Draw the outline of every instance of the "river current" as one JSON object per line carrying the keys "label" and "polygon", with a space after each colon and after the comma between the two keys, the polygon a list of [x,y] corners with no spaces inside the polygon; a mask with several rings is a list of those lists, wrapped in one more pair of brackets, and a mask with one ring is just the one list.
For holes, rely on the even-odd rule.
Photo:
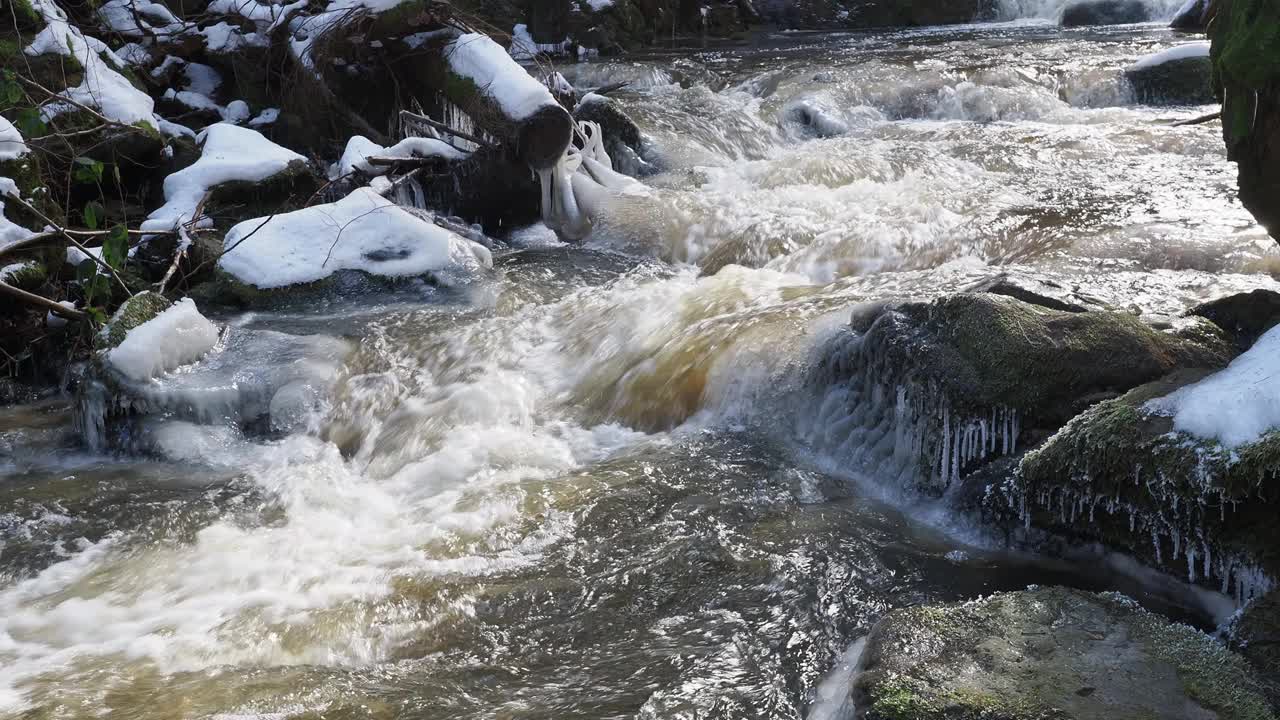
{"label": "river current", "polygon": [[[129,453],[84,450],[66,398],[0,411],[0,718],[842,718],[853,712],[844,697],[862,635],[890,608],[1051,583],[1122,590],[1163,611],[1209,625],[1230,603],[1150,577],[1123,559],[1050,562],[1010,550],[971,520],[902,491],[898,469],[864,450],[875,438],[849,439],[825,410],[821,355],[861,303],[958,291],[1002,271],[1150,316],[1172,316],[1198,300],[1275,283],[1276,246],[1234,199],[1234,167],[1225,162],[1219,125],[1172,126],[1212,108],[1135,105],[1122,70],[1139,56],[1189,40],[1156,24],[1066,31],[1043,19],[1045,2],[1013,9],[1030,19],[972,26],[854,34],[774,33],[750,48],[655,54],[563,68],[579,88],[629,80],[617,98],[645,131],[661,173],[645,178],[650,194],[616,200],[583,245],[565,245],[539,226],[512,231],[491,275],[376,288],[351,278],[335,292],[265,311],[212,315],[229,328],[217,357],[163,382],[210,403],[139,427]],[[255,385],[274,388],[270,427],[245,431],[207,399]]]}

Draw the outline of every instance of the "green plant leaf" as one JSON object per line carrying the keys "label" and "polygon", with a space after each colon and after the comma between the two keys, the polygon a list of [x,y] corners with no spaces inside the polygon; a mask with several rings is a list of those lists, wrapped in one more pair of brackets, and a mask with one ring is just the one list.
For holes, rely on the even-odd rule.
{"label": "green plant leaf", "polygon": [[101,308],[91,306],[84,309],[94,323],[101,325],[106,324],[108,318],[105,311]]}
{"label": "green plant leaf", "polygon": [[95,201],[91,201],[85,205],[82,211],[82,216],[85,226],[91,230],[97,230],[100,225],[100,221],[104,218],[105,210],[101,204]]}
{"label": "green plant leaf", "polygon": [[111,292],[111,282],[107,275],[99,273],[94,276],[86,287],[86,304],[92,304],[99,299],[104,302],[110,298]]}
{"label": "green plant leaf", "polygon": [[18,111],[14,123],[23,135],[27,138],[41,137],[47,134],[48,130],[47,126],[42,119],[38,110],[34,108],[26,108]]}
{"label": "green plant leaf", "polygon": [[73,179],[78,183],[91,184],[96,184],[101,182],[105,167],[103,163],[94,159],[85,157],[77,157],[74,161]]}
{"label": "green plant leaf", "polygon": [[118,270],[123,268],[127,259],[127,255],[129,246],[127,229],[122,225],[117,225],[112,228],[103,245],[103,260],[113,268]]}

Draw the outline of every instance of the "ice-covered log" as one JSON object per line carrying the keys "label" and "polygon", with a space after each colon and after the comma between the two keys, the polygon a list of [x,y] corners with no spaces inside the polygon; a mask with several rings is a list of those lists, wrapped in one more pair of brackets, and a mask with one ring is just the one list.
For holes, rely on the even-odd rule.
{"label": "ice-covered log", "polygon": [[443,35],[435,44],[436,52],[428,54],[428,64],[435,84],[452,103],[464,111],[476,125],[490,135],[513,146],[521,160],[538,171],[552,167],[562,158],[571,141],[573,121],[567,110],[557,102],[546,87],[512,59],[503,48],[489,37],[476,33]]}

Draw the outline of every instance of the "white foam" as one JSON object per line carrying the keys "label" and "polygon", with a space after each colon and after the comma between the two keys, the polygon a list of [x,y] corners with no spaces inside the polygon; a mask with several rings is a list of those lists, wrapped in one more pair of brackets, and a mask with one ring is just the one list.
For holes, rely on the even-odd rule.
{"label": "white foam", "polygon": [[152,319],[129,331],[119,345],[108,352],[107,359],[111,367],[134,381],[146,380],[200,359],[218,343],[219,334],[217,326],[200,314],[194,302],[188,298],[184,298]]}

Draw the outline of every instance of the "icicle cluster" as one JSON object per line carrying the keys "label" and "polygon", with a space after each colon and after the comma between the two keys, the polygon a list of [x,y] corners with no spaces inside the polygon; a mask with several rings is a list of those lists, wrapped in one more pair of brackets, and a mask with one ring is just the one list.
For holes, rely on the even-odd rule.
{"label": "icicle cluster", "polygon": [[815,414],[804,419],[800,432],[815,448],[854,468],[870,468],[879,477],[893,477],[901,487],[921,489],[931,494],[943,494],[963,477],[964,472],[985,459],[1017,452],[1020,418],[1016,410],[997,406],[979,414],[960,412],[935,384],[919,378],[910,368],[891,367],[884,356],[860,337],[847,334],[836,340],[815,380],[823,392]]}
{"label": "icicle cluster", "polygon": [[[1018,512],[1025,527],[1031,528],[1033,512],[1043,511],[1053,514],[1060,525],[1070,527],[1082,522],[1094,524],[1099,508],[1109,516],[1127,516],[1128,533],[1136,538],[1149,535],[1156,566],[1167,566],[1185,558],[1188,583],[1217,584],[1221,592],[1230,596],[1243,605],[1275,588],[1275,580],[1247,558],[1216,547],[1213,539],[1205,536],[1203,516],[1213,505],[1203,495],[1194,503],[1183,502],[1177,492],[1164,492],[1162,483],[1149,481],[1146,486],[1158,499],[1156,512],[1141,508],[1115,494],[1101,494],[1062,485],[1029,492],[1016,478],[1004,488],[1010,508]],[[1225,519],[1227,506],[1235,503],[1220,490],[1216,502],[1220,519]],[[1141,473],[1134,472],[1134,485],[1142,485]]]}
{"label": "icicle cluster", "polygon": [[573,240],[582,239],[590,233],[594,223],[606,210],[608,202],[621,195],[645,195],[648,191],[641,183],[614,170],[612,161],[605,149],[602,131],[598,124],[590,122],[579,122],[576,131],[578,141],[583,145],[580,149],[572,143],[558,163],[551,168],[539,171],[542,194],[542,214],[544,223],[564,237]]}

